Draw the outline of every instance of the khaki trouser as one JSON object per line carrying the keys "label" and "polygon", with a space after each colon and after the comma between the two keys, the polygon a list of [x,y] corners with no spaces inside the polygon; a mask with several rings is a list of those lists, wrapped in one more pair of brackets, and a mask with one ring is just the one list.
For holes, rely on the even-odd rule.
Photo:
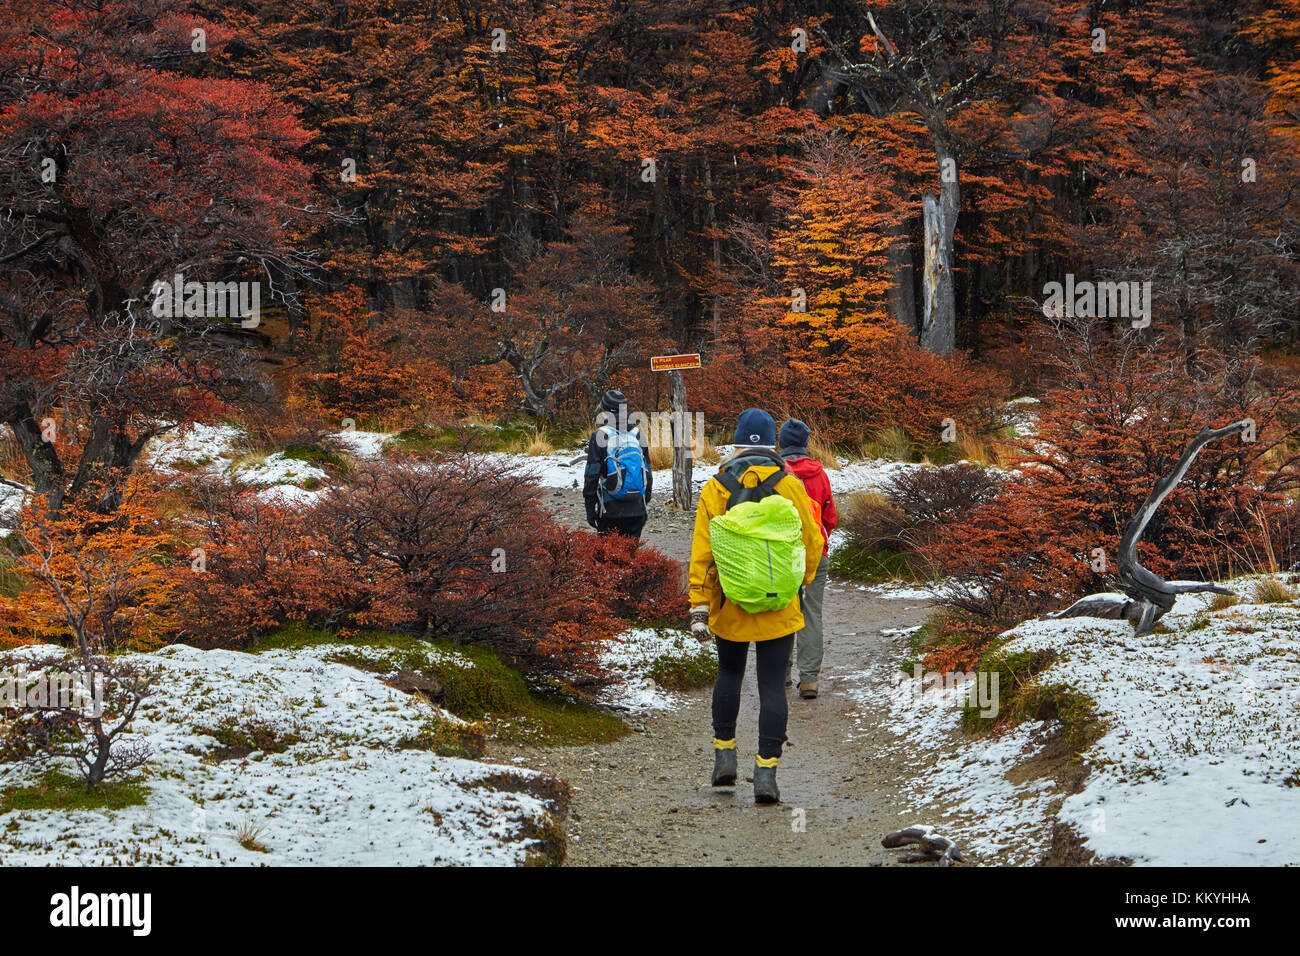
{"label": "khaki trouser", "polygon": [[816,682],[822,665],[823,657],[823,611],[824,595],[830,562],[829,556],[823,555],[814,578],[803,590],[801,601],[801,610],[805,619],[805,626],[795,634],[795,655],[800,683]]}

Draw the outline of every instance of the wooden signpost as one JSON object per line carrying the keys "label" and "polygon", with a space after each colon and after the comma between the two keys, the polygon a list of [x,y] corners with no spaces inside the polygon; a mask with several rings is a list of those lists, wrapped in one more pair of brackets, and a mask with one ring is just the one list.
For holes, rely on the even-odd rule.
{"label": "wooden signpost", "polygon": [[675,505],[684,511],[689,511],[693,504],[692,472],[694,435],[687,414],[686,392],[682,370],[702,367],[699,352],[651,357],[650,363],[651,371],[665,371],[669,373],[671,390],[673,461],[673,500]]}

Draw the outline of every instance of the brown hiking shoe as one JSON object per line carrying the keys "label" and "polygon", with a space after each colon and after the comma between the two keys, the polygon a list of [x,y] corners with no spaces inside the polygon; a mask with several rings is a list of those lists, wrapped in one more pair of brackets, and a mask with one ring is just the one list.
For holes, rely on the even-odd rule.
{"label": "brown hiking shoe", "polygon": [[799,694],[802,699],[813,699],[817,698],[819,694],[817,681],[811,682],[800,682],[798,686]]}

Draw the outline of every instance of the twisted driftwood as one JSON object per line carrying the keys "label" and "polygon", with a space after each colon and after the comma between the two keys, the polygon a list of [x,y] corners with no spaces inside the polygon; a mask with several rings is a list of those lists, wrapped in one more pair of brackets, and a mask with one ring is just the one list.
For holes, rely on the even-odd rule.
{"label": "twisted driftwood", "polygon": [[881,841],[882,846],[888,849],[898,849],[908,845],[916,846],[919,851],[902,856],[900,861],[906,863],[930,861],[937,861],[940,867],[949,867],[955,861],[963,861],[964,857],[952,841],[935,833],[933,827],[917,825],[887,834]]}
{"label": "twisted driftwood", "polygon": [[1122,534],[1118,554],[1118,576],[1123,596],[1111,593],[1090,595],[1061,611],[1044,616],[1053,619],[1076,617],[1094,617],[1110,619],[1127,619],[1136,625],[1136,636],[1151,634],[1157,621],[1173,607],[1177,595],[1183,593],[1201,593],[1232,594],[1230,590],[1217,585],[1197,583],[1171,584],[1142,566],[1138,559],[1137,544],[1160,503],[1183,478],[1200,449],[1211,442],[1251,427],[1252,421],[1244,420],[1219,429],[1205,428],[1190,442],[1170,474],[1158,481],[1142,505],[1128,522]]}

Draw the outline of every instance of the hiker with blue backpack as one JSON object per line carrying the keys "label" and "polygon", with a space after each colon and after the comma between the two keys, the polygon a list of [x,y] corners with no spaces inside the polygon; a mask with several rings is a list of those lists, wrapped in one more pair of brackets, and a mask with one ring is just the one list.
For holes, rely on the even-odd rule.
{"label": "hiker with blue backpack", "polygon": [[652,473],[647,442],[635,427],[629,427],[627,399],[619,389],[604,392],[595,430],[588,441],[583,493],[588,524],[602,535],[616,533],[639,539],[647,517],[647,508],[652,492]]}
{"label": "hiker with blue backpack", "polygon": [[786,735],[788,711],[784,682],[796,633],[804,626],[799,589],[813,581],[822,558],[823,536],[802,481],[788,471],[784,459],[776,453],[776,427],[772,416],[758,408],[740,414],[735,435],[735,450],[700,491],[690,563],[691,630],[701,643],[714,638],[718,656],[718,675],[713,689],[712,710],[715,761],[712,786],[734,786],[737,774],[736,733],[741,688],[750,644],[754,644],[759,695],[758,746],[753,777],[755,803],[779,803],[776,772]]}

